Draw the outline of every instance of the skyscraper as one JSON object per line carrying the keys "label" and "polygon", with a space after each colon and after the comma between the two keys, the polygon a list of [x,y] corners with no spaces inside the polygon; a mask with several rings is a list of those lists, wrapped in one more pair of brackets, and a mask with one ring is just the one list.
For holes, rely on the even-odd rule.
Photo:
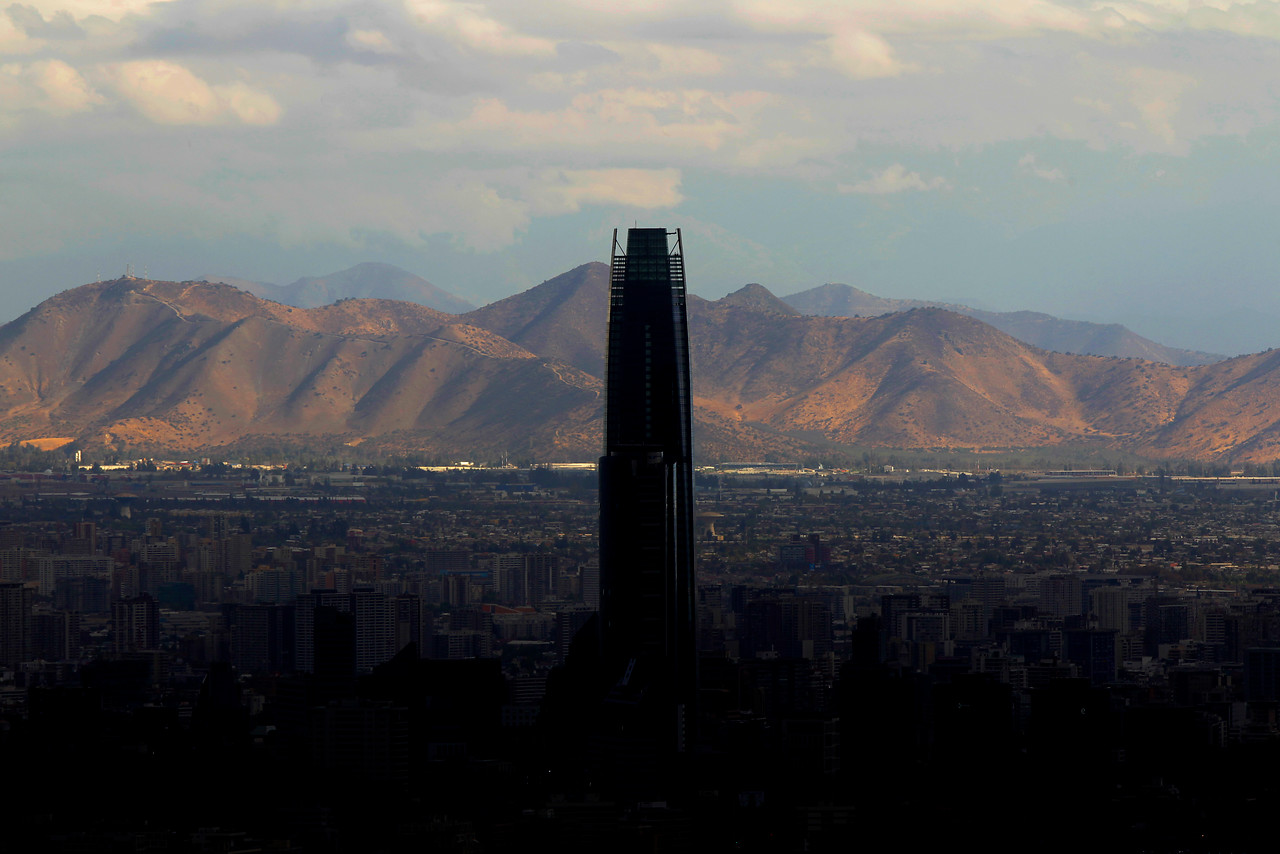
{"label": "skyscraper", "polygon": [[621,252],[615,230],[612,258],[606,377],[605,446],[600,462],[600,637],[602,661],[614,685],[613,706],[634,706],[627,727],[634,733],[638,722],[661,755],[682,754],[689,748],[697,688],[695,650],[691,402],[685,284],[680,233],[660,228],[635,228],[628,231],[626,251]]}
{"label": "skyscraper", "polygon": [[30,649],[29,627],[31,623],[31,590],[21,581],[0,582],[0,667],[15,667],[27,660]]}

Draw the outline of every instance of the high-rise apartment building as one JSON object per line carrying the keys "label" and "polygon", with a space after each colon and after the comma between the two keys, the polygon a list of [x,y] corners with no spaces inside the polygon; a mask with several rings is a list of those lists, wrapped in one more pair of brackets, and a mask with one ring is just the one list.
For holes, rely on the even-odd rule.
{"label": "high-rise apartment building", "polygon": [[395,598],[366,586],[357,586],[349,594],[327,589],[317,589],[297,597],[295,623],[295,667],[301,672],[316,672],[322,639],[318,635],[317,614],[322,607],[352,615],[353,634],[350,639],[356,671],[367,672],[393,657],[401,647],[396,644],[402,635],[397,625],[398,607]]}
{"label": "high-rise apartment building", "polygon": [[157,603],[150,595],[144,593],[138,596],[116,601],[112,605],[112,618],[113,644],[115,652],[122,653],[155,650],[159,648],[159,611]]}
{"label": "high-rise apartment building", "polygon": [[612,261],[606,373],[605,447],[600,462],[600,638],[603,664],[617,679],[615,692],[637,699],[637,718],[643,720],[660,753],[682,753],[689,748],[696,694],[696,649],[693,545],[694,541],[690,374],[684,269],[680,233],[660,228],[632,228],[628,233],[626,250],[622,252],[615,232]]}
{"label": "high-rise apartment building", "polygon": [[291,604],[238,604],[229,607],[231,620],[231,663],[241,673],[265,674],[290,672],[294,669],[296,632],[295,625],[295,606]]}
{"label": "high-rise apartment building", "polygon": [[0,667],[14,667],[27,660],[29,652],[29,629],[31,621],[31,590],[21,581],[0,582]]}

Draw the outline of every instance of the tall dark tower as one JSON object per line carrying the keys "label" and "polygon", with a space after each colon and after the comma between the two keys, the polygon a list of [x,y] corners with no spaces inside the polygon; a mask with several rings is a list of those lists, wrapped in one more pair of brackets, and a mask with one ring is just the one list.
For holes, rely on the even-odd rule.
{"label": "tall dark tower", "polygon": [[606,380],[605,447],[600,463],[600,637],[602,662],[615,683],[611,701],[615,707],[631,704],[629,730],[643,730],[660,757],[682,755],[690,749],[696,698],[695,607],[690,377],[685,285],[680,231],[637,227],[628,231],[626,252],[621,252],[615,230],[612,256]]}

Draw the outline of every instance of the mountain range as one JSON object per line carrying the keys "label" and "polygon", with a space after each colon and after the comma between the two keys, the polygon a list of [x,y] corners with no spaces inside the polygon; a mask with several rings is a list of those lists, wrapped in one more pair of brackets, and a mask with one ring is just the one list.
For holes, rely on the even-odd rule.
{"label": "mountain range", "polygon": [[412,302],[449,313],[457,314],[472,310],[474,305],[436,286],[424,279],[390,264],[367,262],[336,273],[315,277],[304,277],[284,286],[224,276],[200,276],[197,280],[230,284],[263,298],[300,308],[314,308],[330,304],[342,299],[361,298],[377,298]]}
{"label": "mountain range", "polygon": [[909,299],[882,298],[845,284],[828,284],[788,296],[782,300],[802,314],[821,316],[876,316],[920,308],[940,308],[974,317],[1022,341],[1044,349],[1067,353],[1141,358],[1169,364],[1186,366],[1207,364],[1224,360],[1225,355],[1169,347],[1136,334],[1119,323],[1103,324],[1085,321],[1066,320],[1042,313],[1028,311],[1000,312],[978,309],[964,305]]}
{"label": "mountain range", "polygon": [[[0,441],[73,436],[80,444],[210,453],[214,449],[365,444],[380,450],[482,458],[589,459],[598,454],[608,267],[586,264],[513,297],[460,315],[408,302],[369,298],[305,309],[269,301],[224,283],[152,281],[128,278],[82,286],[53,297],[0,329]],[[859,446],[998,449],[1065,445],[1120,449],[1149,456],[1264,461],[1280,457],[1280,350],[1183,367],[1142,359],[1067,354],[1031,346],[970,315],[932,306],[864,317],[805,315],[756,284],[717,300],[689,299],[696,438],[703,461],[798,456]]]}

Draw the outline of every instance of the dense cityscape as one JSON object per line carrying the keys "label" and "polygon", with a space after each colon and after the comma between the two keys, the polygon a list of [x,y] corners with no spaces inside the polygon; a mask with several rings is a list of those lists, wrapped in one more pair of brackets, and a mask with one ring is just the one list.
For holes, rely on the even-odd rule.
{"label": "dense cityscape", "polygon": [[[545,834],[578,848],[621,837],[648,851],[702,846],[812,851],[841,846],[858,823],[933,815],[911,834],[941,834],[978,808],[1002,810],[1004,826],[1029,832],[1043,809],[1073,815],[1057,841],[1101,828],[1148,849],[1236,850],[1274,803],[1275,785],[1258,770],[1274,756],[1280,695],[1280,547],[1275,484],[1251,480],[763,471],[697,475],[697,625],[700,710],[697,769],[689,792],[638,805],[592,781],[542,707],[575,634],[599,604],[598,491],[591,468],[300,471],[207,466],[179,470],[7,476],[2,485],[3,748],[11,767],[27,767],[31,784],[17,794],[28,829],[44,850],[407,850],[429,839],[446,850],[492,850]],[[53,797],[61,779],[102,780],[91,798]]]}

